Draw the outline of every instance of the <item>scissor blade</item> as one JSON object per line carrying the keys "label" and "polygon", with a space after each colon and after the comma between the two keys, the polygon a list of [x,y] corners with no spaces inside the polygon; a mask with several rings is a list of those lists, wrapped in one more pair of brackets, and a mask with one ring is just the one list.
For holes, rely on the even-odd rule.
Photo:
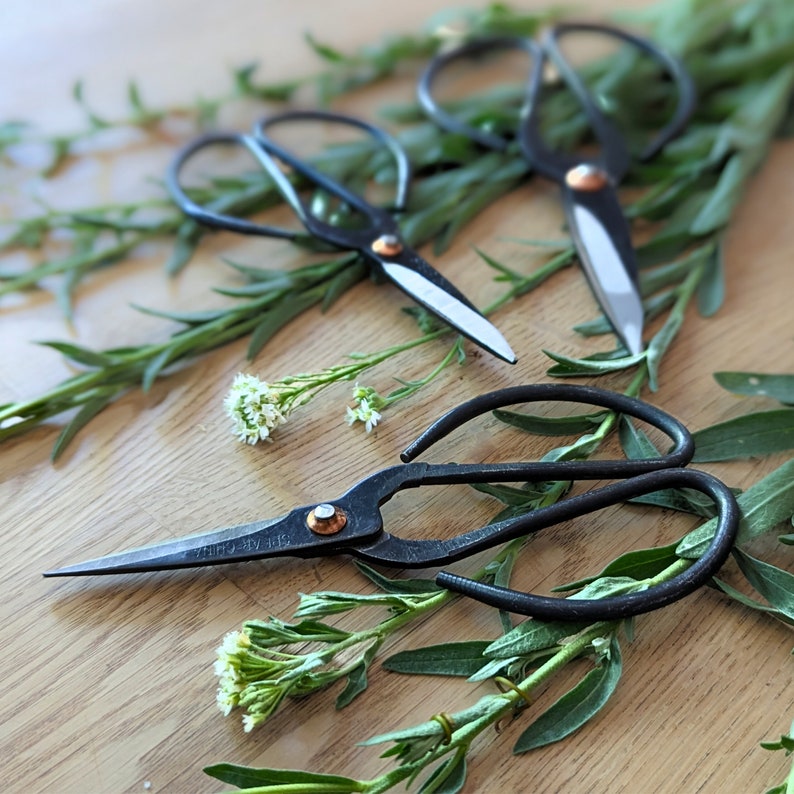
{"label": "scissor blade", "polygon": [[143,572],[230,563],[284,555],[303,556],[315,541],[303,523],[304,513],[296,517],[297,510],[279,518],[254,522],[164,542],[90,560],[43,573],[44,577],[113,574]]}
{"label": "scissor blade", "polygon": [[589,192],[566,190],[565,203],[569,222],[581,263],[593,292],[612,327],[631,355],[639,355],[643,349],[644,312],[638,284],[637,269],[627,223],[612,188]]}
{"label": "scissor blade", "polygon": [[387,276],[399,287],[420,304],[477,344],[508,363],[516,363],[516,357],[509,345],[497,328],[475,309],[423,275],[413,268],[394,262],[385,261],[380,263]]}

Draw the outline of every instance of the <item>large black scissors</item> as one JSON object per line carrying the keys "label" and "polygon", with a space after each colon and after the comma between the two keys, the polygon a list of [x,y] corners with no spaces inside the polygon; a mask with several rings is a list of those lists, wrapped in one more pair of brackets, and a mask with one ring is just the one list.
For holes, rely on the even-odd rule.
{"label": "large black scissors", "polygon": [[[680,61],[648,40],[617,28],[601,24],[573,22],[552,26],[540,40],[510,36],[476,39],[436,56],[429,64],[419,80],[417,92],[419,101],[426,113],[442,128],[468,137],[483,146],[502,151],[512,144],[510,140],[491,131],[473,126],[442,107],[432,94],[433,83],[440,73],[453,62],[502,50],[519,50],[529,54],[532,62],[527,80],[525,97],[515,137],[521,152],[534,170],[560,185],[567,222],[582,266],[594,295],[619,339],[631,355],[639,355],[643,349],[644,313],[629,225],[619,202],[616,189],[628,172],[631,162],[630,151],[620,129],[605,114],[581,77],[562,53],[558,42],[566,35],[580,33],[597,33],[625,42],[654,59],[673,80],[677,90],[677,105],[669,120],[639,155],[640,161],[651,158],[682,130],[696,106],[696,94],[693,81]],[[600,150],[594,159],[558,150],[547,141],[541,123],[545,67],[550,62],[580,105]]]}
{"label": "large black scissors", "polygon": [[[643,401],[593,387],[562,384],[539,384],[509,388],[482,395],[451,410],[425,430],[400,456],[405,463],[384,469],[361,480],[339,498],[294,509],[282,517],[245,524],[107,556],[47,572],[44,576],[66,576],[131,573],[221,564],[284,556],[312,558],[343,553],[375,565],[416,568],[444,565],[551,526],[636,497],[666,488],[692,488],[709,496],[717,507],[717,526],[707,551],[684,572],[669,580],[646,589],[600,599],[566,599],[519,592],[441,571],[435,579],[439,585],[510,611],[553,620],[595,620],[623,618],[660,608],[694,591],[714,575],[728,556],[738,528],[739,512],[733,494],[721,481],[702,471],[686,468],[695,447],[686,427],[670,415]],[[666,455],[645,459],[439,464],[413,460],[434,443],[479,414],[510,405],[541,401],[566,401],[599,406],[645,422],[667,434],[674,446]],[[616,481],[545,507],[443,540],[402,539],[385,531],[379,507],[402,489],[444,484],[609,479]],[[456,526],[460,517],[449,517]]]}
{"label": "large black scissors", "polygon": [[[264,118],[255,125],[251,134],[229,133],[213,133],[197,138],[178,153],[167,174],[166,181],[172,197],[187,215],[203,225],[244,234],[296,239],[301,235],[298,231],[256,222],[201,205],[190,197],[181,182],[181,173],[187,162],[200,151],[219,145],[236,145],[245,147],[264,169],[311,236],[342,250],[355,250],[372,266],[422,306],[475,343],[509,363],[515,363],[516,357],[501,333],[475,307],[466,297],[403,240],[395,216],[405,209],[412,172],[406,153],[398,141],[384,130],[361,119],[336,113],[312,110],[286,112]],[[323,121],[346,125],[363,130],[389,151],[394,159],[397,171],[395,205],[392,211],[373,205],[360,195],[320,171],[274,140],[267,132],[279,123]],[[304,199],[289,176],[279,167],[279,162],[286,165],[300,178],[340,200],[359,214],[364,223],[353,228],[329,223],[313,212],[310,202]]]}

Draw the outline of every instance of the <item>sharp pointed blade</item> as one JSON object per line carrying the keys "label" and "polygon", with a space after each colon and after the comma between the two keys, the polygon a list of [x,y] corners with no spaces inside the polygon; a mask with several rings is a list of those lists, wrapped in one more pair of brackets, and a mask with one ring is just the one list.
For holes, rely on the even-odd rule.
{"label": "sharp pointed blade", "polygon": [[515,355],[507,342],[495,326],[476,310],[412,268],[395,262],[382,262],[381,266],[389,278],[406,293],[472,341],[508,363],[516,363]]}
{"label": "sharp pointed blade", "polygon": [[295,542],[292,513],[281,518],[256,522],[164,542],[90,560],[45,572],[44,577],[118,574],[203,566],[243,561],[288,554],[300,555],[300,549],[306,547],[306,542]]}
{"label": "sharp pointed blade", "polygon": [[625,220],[617,203],[611,207],[607,196],[601,195],[604,204],[585,206],[574,199],[569,209],[569,215],[581,262],[597,300],[616,333],[631,355],[639,355],[644,349],[642,338],[644,323],[644,311],[636,277],[636,269]]}

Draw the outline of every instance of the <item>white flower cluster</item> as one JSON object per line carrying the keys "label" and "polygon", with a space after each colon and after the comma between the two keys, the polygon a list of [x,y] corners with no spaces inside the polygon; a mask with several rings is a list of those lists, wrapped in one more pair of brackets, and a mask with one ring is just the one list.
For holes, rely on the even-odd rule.
{"label": "white flower cluster", "polygon": [[239,631],[232,631],[225,636],[221,646],[217,650],[217,658],[214,664],[214,670],[219,679],[217,694],[217,704],[224,716],[228,716],[232,710],[239,704],[240,695],[245,688],[240,673],[242,656],[251,644],[248,635]]}
{"label": "white flower cluster", "polygon": [[348,405],[346,419],[348,424],[351,425],[358,421],[363,422],[367,433],[371,432],[381,419],[381,413],[376,409],[384,407],[385,401],[372,387],[362,387],[357,384],[352,393],[356,404],[355,408]]}
{"label": "white flower cluster", "polygon": [[233,421],[233,432],[243,443],[254,444],[260,441],[272,441],[271,432],[286,422],[287,414],[282,410],[280,393],[267,383],[252,375],[240,373],[235,378],[231,388],[224,402],[226,413]]}

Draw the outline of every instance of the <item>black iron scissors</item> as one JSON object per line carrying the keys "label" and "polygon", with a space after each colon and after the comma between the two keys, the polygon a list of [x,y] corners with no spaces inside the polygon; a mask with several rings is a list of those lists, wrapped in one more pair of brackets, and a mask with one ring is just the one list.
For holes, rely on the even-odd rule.
{"label": "black iron scissors", "polygon": [[[217,145],[239,145],[245,147],[266,171],[310,235],[339,249],[356,251],[370,264],[418,303],[475,343],[509,363],[515,363],[516,357],[501,333],[474,306],[461,292],[404,242],[394,215],[404,211],[412,174],[408,158],[398,141],[381,128],[354,117],[323,111],[290,111],[259,120],[251,135],[236,133],[214,133],[200,137],[179,152],[167,174],[167,185],[175,201],[188,216],[203,225],[245,234],[294,239],[300,237],[297,231],[268,225],[233,216],[199,204],[190,198],[179,180],[183,167],[198,152]],[[296,121],[327,121],[362,129],[389,151],[394,158],[397,174],[395,208],[392,212],[372,204],[359,195],[307,163],[274,140],[267,131],[276,125]],[[340,200],[364,219],[364,225],[354,228],[330,224],[315,214],[278,163],[288,165],[297,176]]]}
{"label": "black iron scissors", "polygon": [[[402,453],[403,464],[383,469],[362,480],[337,499],[296,508],[282,517],[250,523],[103,557],[45,573],[45,577],[129,573],[230,563],[282,556],[312,558],[345,553],[369,563],[410,569],[443,565],[559,523],[660,489],[686,487],[702,492],[714,500],[718,515],[716,529],[707,551],[684,573],[647,589],[599,599],[569,599],[541,596],[493,586],[442,571],[435,578],[439,585],[513,612],[554,620],[594,620],[623,618],[662,607],[683,597],[708,581],[724,562],[734,542],[739,520],[738,508],[732,492],[721,481],[706,473],[684,467],[691,459],[694,447],[691,435],[677,419],[643,401],[592,387],[561,384],[537,384],[503,389],[472,399],[442,416]],[[664,432],[674,442],[671,452],[655,458],[614,460],[439,464],[413,461],[428,447],[474,417],[504,406],[541,401],[564,401],[596,405],[645,422]],[[385,531],[379,507],[402,489],[442,484],[564,480],[597,480],[609,478],[617,481],[562,500],[519,517],[498,522],[443,540],[414,540],[397,537]]]}
{"label": "black iron scissors", "polygon": [[[591,288],[605,315],[630,355],[639,355],[643,349],[644,312],[639,288],[637,267],[628,224],[619,202],[616,189],[629,170],[631,159],[629,149],[618,127],[602,112],[597,101],[560,49],[559,40],[568,34],[597,33],[626,42],[657,61],[673,80],[677,90],[678,103],[670,119],[639,156],[642,161],[651,158],[683,129],[696,105],[696,93],[692,79],[678,60],[646,39],[610,26],[590,23],[566,23],[552,26],[539,41],[521,37],[498,37],[472,40],[455,49],[436,56],[427,67],[418,84],[418,99],[426,113],[442,128],[468,137],[484,146],[504,152],[512,142],[500,135],[471,125],[442,108],[432,94],[434,79],[452,62],[502,50],[519,50],[528,54],[532,61],[516,137],[521,152],[535,171],[560,184],[567,222],[581,263]],[[542,130],[541,117],[545,66],[552,64],[581,107],[600,149],[596,159],[557,150],[549,144]]]}

